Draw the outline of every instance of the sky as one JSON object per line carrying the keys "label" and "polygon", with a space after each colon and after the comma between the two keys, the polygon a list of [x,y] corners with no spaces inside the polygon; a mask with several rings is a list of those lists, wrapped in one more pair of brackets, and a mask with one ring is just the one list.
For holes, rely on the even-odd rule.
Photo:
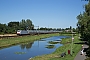
{"label": "sky", "polygon": [[5,24],[6,24],[12,21],[13,22],[19,22],[23,19],[30,19],[34,25],[35,26],[43,27],[52,28],[67,28],[71,26],[74,28],[78,27],[76,25],[78,21],[76,18],[80,13],[81,12],[85,11],[84,10],[83,5],[87,4],[88,2],[83,1],[79,0],[0,0],[0,23]]}

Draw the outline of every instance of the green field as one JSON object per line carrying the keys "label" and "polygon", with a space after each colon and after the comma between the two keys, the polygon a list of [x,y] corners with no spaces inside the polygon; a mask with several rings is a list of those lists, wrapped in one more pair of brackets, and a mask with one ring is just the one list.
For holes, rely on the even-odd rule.
{"label": "green field", "polygon": [[[66,38],[61,40],[63,41],[60,43],[64,44],[64,45],[56,49],[56,51],[50,54],[43,55],[41,56],[37,56],[29,60],[74,60],[75,57],[79,50],[80,50],[81,46],[80,44],[74,44],[75,43],[76,43],[80,42],[78,38],[78,36],[74,36],[74,37],[73,45],[71,41],[72,41],[71,38]],[[60,57],[60,55],[62,52],[66,52],[66,56],[64,57]],[[71,46],[72,46],[72,52],[73,50],[72,55],[68,54],[68,50],[70,50],[71,52]]]}

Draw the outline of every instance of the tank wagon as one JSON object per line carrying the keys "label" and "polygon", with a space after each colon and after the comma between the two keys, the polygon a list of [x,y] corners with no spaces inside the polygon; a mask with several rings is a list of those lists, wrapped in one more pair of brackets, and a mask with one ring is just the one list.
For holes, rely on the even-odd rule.
{"label": "tank wagon", "polygon": [[17,30],[17,35],[31,35],[40,34],[44,34],[55,33],[59,33],[61,31],[57,31],[49,30],[51,31],[45,30]]}

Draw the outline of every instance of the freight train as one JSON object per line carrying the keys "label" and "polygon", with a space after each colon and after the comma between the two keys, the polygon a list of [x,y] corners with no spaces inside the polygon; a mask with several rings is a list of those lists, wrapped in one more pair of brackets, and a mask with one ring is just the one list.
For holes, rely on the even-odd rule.
{"label": "freight train", "polygon": [[44,34],[55,33],[59,33],[61,31],[57,31],[49,30],[50,31],[46,30],[17,30],[17,35],[31,35],[40,34]]}

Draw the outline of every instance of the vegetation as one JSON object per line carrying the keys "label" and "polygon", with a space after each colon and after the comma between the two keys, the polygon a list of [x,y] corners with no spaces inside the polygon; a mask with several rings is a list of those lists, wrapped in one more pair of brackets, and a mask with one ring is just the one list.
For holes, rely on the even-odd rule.
{"label": "vegetation", "polygon": [[3,47],[5,47],[17,44],[22,43],[28,42],[32,42],[36,40],[38,40],[42,38],[50,37],[51,36],[55,36],[60,35],[58,33],[56,34],[47,34],[39,35],[29,36],[31,35],[27,36],[23,36],[22,38],[22,36],[15,38],[17,37],[8,39],[5,39],[7,38],[0,40],[0,48]]}
{"label": "vegetation", "polygon": [[19,55],[23,54],[26,54],[26,52],[15,52],[15,54],[21,54]]}
{"label": "vegetation", "polygon": [[[53,30],[57,31],[55,30],[60,31],[64,31],[66,34],[66,31],[69,31],[69,33],[71,29],[71,25],[70,28],[60,29],[62,28],[56,28],[58,29],[54,28],[48,28],[44,27],[34,26],[33,22],[29,19],[25,19],[27,20],[23,19],[19,22],[12,22],[12,21],[7,24],[1,24],[0,22],[0,34],[9,34],[16,33],[17,30],[36,30],[35,27],[38,27],[37,30]],[[73,27],[73,31],[76,31],[75,27],[74,29]]]}
{"label": "vegetation", "polygon": [[11,33],[9,34],[14,33],[16,33],[17,30],[23,30],[30,29],[28,30],[33,29],[34,29],[34,25],[33,25],[31,20],[29,19],[25,20],[23,18],[21,22],[10,22],[7,24],[1,24],[0,22],[0,34],[6,34]]}
{"label": "vegetation", "polygon": [[[71,38],[65,38],[65,39],[62,39],[62,44],[64,42],[64,45],[56,49],[56,51],[50,54],[46,54],[47,55],[37,56],[29,60],[74,60],[75,57],[79,50],[81,49],[81,45],[80,44],[73,44],[73,45],[71,44]],[[72,42],[76,43],[81,41],[79,41],[78,36],[74,36],[74,41]],[[72,55],[68,54],[68,50],[70,50],[71,51],[71,46],[73,47],[72,50],[73,51]],[[60,54],[62,54],[63,52],[66,52],[66,56],[65,57],[60,57]],[[69,41],[69,42],[68,42]],[[78,46],[78,47],[77,46]],[[77,48],[76,47],[77,47]]]}
{"label": "vegetation", "polygon": [[86,60],[90,60],[90,56],[89,58],[85,59]]}
{"label": "vegetation", "polygon": [[[73,49],[75,53],[73,53],[72,57],[73,55],[72,59],[70,54],[69,56],[68,54],[64,57],[66,58],[60,58],[60,54],[63,52],[66,52],[72,48],[70,48],[71,46],[71,38],[66,38],[68,39],[63,39],[61,43],[65,44],[64,45],[64,46],[59,47],[56,51],[51,54],[43,55],[44,56],[33,57],[35,58],[31,60],[43,60],[41,59],[46,60],[57,60],[61,59],[66,60],[64,59],[69,59],[73,60],[75,56],[80,49],[80,45],[73,44]],[[1,48],[14,45],[21,43],[22,43],[22,49],[24,49],[23,44],[25,42],[32,42],[36,40],[40,40],[39,39],[53,36],[58,36],[61,34],[45,34],[41,35],[37,35],[31,36],[26,36],[22,37],[22,36],[15,38],[5,39],[7,38],[0,40],[0,48]],[[49,48],[54,48],[54,46],[53,45],[49,45],[45,47],[47,48],[51,49]],[[24,54],[26,53],[20,52],[15,52],[15,54]],[[73,42],[78,42],[77,36],[75,36],[75,41]],[[52,44],[56,42],[50,42],[48,43],[52,43]],[[71,35],[69,34],[62,34],[65,35]],[[78,48],[75,47],[79,46],[78,47]],[[28,47],[27,46],[27,48],[28,48]]]}
{"label": "vegetation", "polygon": [[34,29],[34,25],[33,25],[31,20],[29,19],[26,20],[26,22],[23,18],[22,20],[19,24],[20,28],[20,30],[29,30]]}
{"label": "vegetation", "polygon": [[84,40],[88,42],[89,48],[87,52],[87,55],[89,55],[90,58],[90,53],[88,53],[89,50],[90,52],[90,0],[89,3],[85,5],[85,11],[84,12],[79,14],[77,17],[78,21],[77,25],[78,27],[78,31],[81,35],[82,40]]}
{"label": "vegetation", "polygon": [[60,41],[54,42],[56,41],[50,41],[47,43],[51,44],[55,44],[60,43]]}
{"label": "vegetation", "polygon": [[46,45],[46,48],[51,49],[55,47],[54,45]]}

